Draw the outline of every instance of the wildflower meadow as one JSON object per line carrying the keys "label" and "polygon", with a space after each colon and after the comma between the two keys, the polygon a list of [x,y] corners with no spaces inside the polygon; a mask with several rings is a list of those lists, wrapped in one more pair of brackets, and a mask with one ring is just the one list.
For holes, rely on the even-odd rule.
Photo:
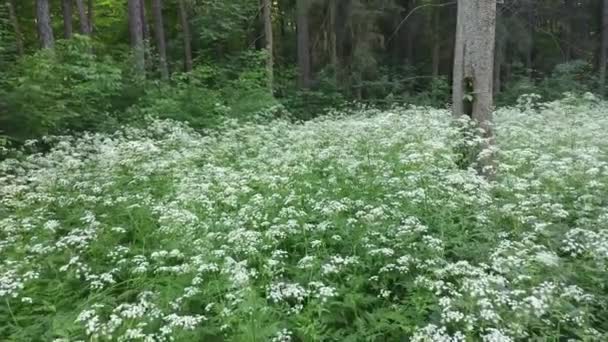
{"label": "wildflower meadow", "polygon": [[[175,121],[150,121],[145,128],[124,128],[114,134],[94,133],[79,136],[55,136],[32,142],[0,163],[0,341],[450,341],[608,341],[608,103],[588,94],[540,104],[533,95],[522,97],[518,104],[495,111],[495,177],[480,177],[473,150],[484,143],[465,120],[456,125],[449,110],[417,107],[382,110],[363,108],[300,123],[279,119],[269,123],[227,124],[222,129],[199,132]],[[30,153],[24,150],[43,144],[53,145],[51,151]]]}

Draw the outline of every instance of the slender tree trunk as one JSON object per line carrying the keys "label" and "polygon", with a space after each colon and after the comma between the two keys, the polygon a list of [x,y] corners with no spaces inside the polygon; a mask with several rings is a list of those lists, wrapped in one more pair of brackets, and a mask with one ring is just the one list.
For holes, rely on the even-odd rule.
{"label": "slender tree trunk", "polygon": [[89,25],[89,19],[87,15],[86,9],[84,4],[84,0],[76,0],[76,3],[79,16],[80,28],[80,33],[83,35],[90,35],[91,31]]}
{"label": "slender tree trunk", "polygon": [[574,21],[572,18],[574,15],[575,9],[573,6],[575,1],[571,0],[565,0],[566,11],[568,15],[565,19],[564,17],[566,27],[565,28],[565,45],[564,49],[566,61],[570,61],[574,58],[573,53],[573,49],[572,47],[574,43]]}
{"label": "slender tree trunk", "polygon": [[6,4],[8,8],[10,20],[13,27],[15,37],[15,41],[17,52],[19,56],[24,56],[24,50],[22,36],[18,20],[14,3],[14,0],[7,0]]}
{"label": "slender tree trunk", "polygon": [[[419,22],[417,13],[413,13],[409,19],[408,19],[406,35],[406,58],[409,65],[414,65],[415,63],[416,38],[418,31]],[[408,14],[417,6],[416,0],[410,0],[409,3]]]}
{"label": "slender tree trunk", "polygon": [[271,0],[264,0],[263,3],[264,36],[266,45],[267,57],[267,77],[268,85],[272,93],[273,85],[273,81],[274,75],[273,68],[274,70],[273,43],[272,21],[271,12],[272,8],[272,4]]}
{"label": "slender tree trunk", "polygon": [[193,66],[192,54],[191,41],[191,36],[189,24],[187,8],[186,7],[185,0],[178,0],[179,4],[179,8],[180,20],[182,28],[183,39],[184,49],[184,67],[186,72],[192,71]]}
{"label": "slender tree trunk", "polygon": [[[484,132],[483,136],[486,142],[485,149],[493,145],[492,117],[493,95],[493,75],[495,40],[496,22],[496,0],[477,1],[465,0],[458,0],[458,6],[457,25],[454,64],[453,97],[453,112],[454,116],[470,115]],[[489,155],[480,158],[482,173],[489,176],[493,175],[493,157]]]}
{"label": "slender tree trunk", "polygon": [[494,69],[493,71],[494,75],[493,86],[493,92],[496,96],[501,90],[501,75],[502,65],[504,61],[503,51],[504,47],[504,42],[497,40],[496,44],[495,53]]}
{"label": "slender tree trunk", "polygon": [[72,8],[72,1],[70,0],[62,0],[63,23],[64,25],[64,38],[69,39],[72,37],[73,33],[73,29]]}
{"label": "slender tree trunk", "polygon": [[433,43],[432,50],[432,74],[435,78],[439,76],[440,55],[441,47],[440,42],[441,44],[441,39],[439,30],[440,28],[440,8],[434,8],[432,16],[432,25],[433,29],[432,36]]}
{"label": "slender tree trunk", "polygon": [[146,18],[146,11],[145,0],[140,0],[140,15],[142,24],[142,28],[144,44],[150,38],[149,29],[149,27]]}
{"label": "slender tree trunk", "polygon": [[53,48],[54,44],[54,38],[51,23],[49,0],[36,0],[37,18],[37,25],[40,42],[42,48]]}
{"label": "slender tree trunk", "polygon": [[308,13],[308,0],[297,0],[296,6],[297,16],[297,55],[299,74],[298,83],[299,89],[306,89],[310,87],[311,74],[310,59]]}
{"label": "slender tree trunk", "polygon": [[533,55],[534,51],[535,29],[535,11],[536,7],[533,1],[530,1],[527,18],[527,22],[528,30],[530,37],[530,43],[528,48],[526,52],[526,66],[528,77],[532,82],[533,76],[534,66]]}
{"label": "slender tree trunk", "polygon": [[153,0],[152,3],[154,18],[154,28],[157,45],[159,56],[159,67],[162,80],[168,80],[169,74],[167,63],[166,45],[164,29],[163,23],[162,4],[162,0]]}
{"label": "slender tree trunk", "polygon": [[328,30],[329,36],[329,45],[330,63],[332,67],[335,76],[337,77],[339,64],[338,65],[337,46],[336,21],[336,14],[337,10],[336,5],[336,0],[329,0],[329,26]]}
{"label": "slender tree trunk", "polygon": [[94,0],[88,0],[88,9],[87,18],[89,31],[89,35],[93,35],[92,34],[94,30]]}
{"label": "slender tree trunk", "polygon": [[143,24],[141,16],[141,4],[140,0],[128,0],[128,8],[129,26],[131,46],[134,56],[134,65],[136,72],[142,76],[145,76],[145,56],[143,36]]}
{"label": "slender tree trunk", "polygon": [[[601,32],[601,42],[599,62],[599,70],[600,84],[605,87],[606,79],[606,74],[608,54],[608,0],[603,0],[602,17],[601,23],[602,27]],[[603,88],[602,91],[603,94]]]}

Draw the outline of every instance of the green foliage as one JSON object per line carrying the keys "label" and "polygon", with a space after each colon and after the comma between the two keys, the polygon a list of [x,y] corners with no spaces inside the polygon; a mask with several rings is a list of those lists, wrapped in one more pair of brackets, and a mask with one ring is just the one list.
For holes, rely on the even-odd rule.
{"label": "green foliage", "polygon": [[126,127],[117,133],[61,137],[50,152],[0,162],[0,330],[0,341],[148,340],[153,341],[490,341],[561,340],[606,341],[608,337],[608,268],[608,140],[608,104],[587,93],[534,107],[534,96],[523,98],[518,107],[504,107],[495,112],[498,176],[490,182],[471,168],[458,167],[466,149],[484,144],[478,133],[465,138],[448,110],[423,108],[366,109],[296,124],[280,119],[264,125],[249,123],[204,135],[176,121],[151,121],[143,128]]}
{"label": "green foliage", "polygon": [[213,128],[219,126],[228,119],[251,120],[267,110],[278,104],[267,88],[263,63],[263,54],[251,52],[236,57],[225,65],[213,64],[198,65],[191,73],[174,74],[169,84],[152,80],[146,87],[145,94],[136,105],[129,110],[133,117],[150,116],[185,121],[196,128]]}
{"label": "green foliage", "polygon": [[527,72],[520,66],[516,65],[514,69],[515,74],[511,81],[505,86],[505,90],[498,94],[497,101],[498,105],[510,105],[516,103],[519,97],[526,94],[533,93],[539,95],[546,101],[552,101],[563,97],[565,93],[583,94],[590,91],[594,92],[598,90],[597,81],[594,70],[592,65],[582,59],[566,63],[558,64],[550,75],[535,82],[528,77]]}
{"label": "green foliage", "polygon": [[116,110],[113,106],[122,95],[125,86],[122,76],[122,65],[108,58],[99,57],[91,53],[92,45],[87,37],[77,37],[69,41],[58,41],[56,49],[39,51],[35,54],[20,59],[7,74],[7,82],[6,92],[3,96],[5,106],[0,114],[0,124],[8,134],[18,140],[71,130],[99,130],[112,125],[115,119],[110,114]]}

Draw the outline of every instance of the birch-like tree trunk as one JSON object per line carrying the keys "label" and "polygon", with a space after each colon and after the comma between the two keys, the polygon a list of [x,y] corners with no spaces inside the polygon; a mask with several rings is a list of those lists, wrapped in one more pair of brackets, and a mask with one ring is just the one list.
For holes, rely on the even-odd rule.
{"label": "birch-like tree trunk", "polygon": [[[484,131],[483,136],[487,142],[486,149],[493,143],[492,118],[493,96],[493,76],[496,25],[496,0],[475,1],[471,0],[458,0],[457,24],[453,75],[453,114],[457,117],[468,114],[479,126]],[[492,172],[485,167],[493,167],[492,155],[481,158],[482,174],[488,174]]]}
{"label": "birch-like tree trunk", "polygon": [[184,0],[178,0],[179,8],[180,20],[182,28],[183,39],[184,49],[184,67],[186,72],[191,71],[193,67],[193,63],[191,43],[192,40],[190,31],[188,15],[187,8]]}
{"label": "birch-like tree trunk", "polygon": [[162,0],[152,0],[152,7],[154,18],[154,30],[159,56],[159,67],[162,80],[168,80],[169,76],[169,72],[167,62],[166,45],[164,27],[163,23],[162,4]]}
{"label": "birch-like tree trunk", "polygon": [[40,44],[43,49],[49,48],[53,48],[54,44],[54,38],[51,23],[50,11],[49,0],[36,0],[37,22],[37,27],[39,36]]}

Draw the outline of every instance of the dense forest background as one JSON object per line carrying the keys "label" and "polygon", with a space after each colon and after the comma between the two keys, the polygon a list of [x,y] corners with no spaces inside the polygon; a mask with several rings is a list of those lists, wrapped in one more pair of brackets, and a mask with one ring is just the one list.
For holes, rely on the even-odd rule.
{"label": "dense forest background", "polygon": [[[246,0],[217,1],[203,0],[56,0],[21,1],[10,0],[0,4],[0,136],[4,142],[20,142],[43,135],[75,131],[112,129],[125,122],[135,122],[149,115],[188,121],[196,127],[213,127],[228,117],[247,120],[288,114],[298,119],[313,118],[332,108],[354,102],[386,106],[396,103],[441,106],[449,105],[456,22],[456,2],[445,0]],[[602,0],[505,0],[498,3],[494,76],[495,100],[498,105],[513,104],[521,94],[535,93],[547,100],[558,98],[566,91],[604,93],[605,47],[602,43]]]}

